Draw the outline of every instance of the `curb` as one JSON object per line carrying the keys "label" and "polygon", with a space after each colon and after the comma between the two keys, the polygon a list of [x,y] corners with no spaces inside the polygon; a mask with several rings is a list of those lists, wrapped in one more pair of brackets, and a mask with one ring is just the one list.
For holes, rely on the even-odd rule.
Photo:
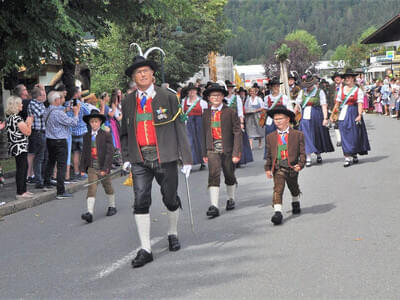
{"label": "curb", "polygon": [[[11,201],[0,207],[0,218],[4,216],[10,215],[25,209],[37,206],[44,203],[54,200],[56,200],[56,190],[52,189],[51,191],[47,191],[45,192],[39,193],[32,198],[15,200]],[[87,184],[87,181],[83,181],[74,184],[66,185],[66,192],[74,193],[82,189],[83,185]],[[112,180],[113,179],[121,176],[118,171],[116,174],[111,175]]]}

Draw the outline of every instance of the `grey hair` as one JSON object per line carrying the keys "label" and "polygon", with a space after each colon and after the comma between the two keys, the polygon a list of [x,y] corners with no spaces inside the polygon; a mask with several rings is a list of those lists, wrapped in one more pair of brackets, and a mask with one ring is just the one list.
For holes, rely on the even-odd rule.
{"label": "grey hair", "polygon": [[37,99],[37,97],[41,96],[42,89],[39,87],[34,87],[31,92],[31,94],[33,99]]}
{"label": "grey hair", "polygon": [[21,92],[22,94],[23,88],[26,86],[23,84],[18,84],[15,88],[14,90],[16,95],[19,97],[21,97]]}
{"label": "grey hair", "polygon": [[51,91],[48,96],[48,102],[51,104],[53,104],[56,100],[57,99],[61,98],[60,92],[55,91]]}

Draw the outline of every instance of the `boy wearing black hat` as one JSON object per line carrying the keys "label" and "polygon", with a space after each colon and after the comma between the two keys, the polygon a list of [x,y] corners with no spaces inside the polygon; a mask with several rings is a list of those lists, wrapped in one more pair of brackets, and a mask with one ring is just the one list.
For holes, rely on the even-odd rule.
{"label": "boy wearing black hat", "polygon": [[[106,119],[104,115],[95,112],[91,114],[84,116],[83,119],[91,128],[83,137],[83,148],[80,166],[81,171],[88,174],[88,182],[95,182],[105,176],[110,172],[111,168],[114,150],[111,134],[100,128]],[[88,187],[87,198],[87,212],[81,215],[82,219],[89,223],[93,221],[94,208],[97,189],[97,183],[93,183]],[[106,215],[111,216],[117,213],[116,207],[114,191],[112,186],[111,177],[105,177],[101,182],[109,202],[108,210]]]}
{"label": "boy wearing black hat", "polygon": [[274,120],[277,130],[267,136],[267,155],[265,169],[267,178],[273,178],[274,182],[273,197],[273,202],[274,214],[270,221],[275,225],[281,224],[283,219],[282,210],[282,198],[285,186],[287,184],[292,196],[292,214],[298,214],[301,212],[299,199],[300,195],[298,180],[299,171],[304,167],[306,159],[304,137],[303,132],[290,128],[290,122],[294,123],[295,114],[284,106],[277,106],[273,109],[268,111],[268,115]]}
{"label": "boy wearing black hat", "polygon": [[202,144],[203,158],[204,162],[208,162],[209,172],[208,185],[211,203],[206,215],[212,218],[220,216],[218,207],[221,167],[224,174],[227,194],[228,194],[228,200],[226,204],[226,210],[232,210],[235,206],[235,191],[237,182],[234,172],[234,165],[240,161],[242,142],[242,135],[239,118],[236,112],[223,103],[224,96],[228,95],[225,88],[215,83],[202,93],[208,98],[211,106],[203,112],[203,135]]}

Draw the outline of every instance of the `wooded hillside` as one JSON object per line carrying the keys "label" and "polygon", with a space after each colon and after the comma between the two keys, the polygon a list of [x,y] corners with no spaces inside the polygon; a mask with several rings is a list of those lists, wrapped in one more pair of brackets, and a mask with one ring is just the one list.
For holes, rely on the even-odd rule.
{"label": "wooded hillside", "polygon": [[328,44],[322,49],[324,54],[329,50],[334,50],[339,45],[349,45],[360,36],[362,32],[372,25],[378,28],[395,15],[400,13],[400,0],[382,0],[378,1],[366,0],[230,0],[225,8],[225,14],[228,20],[228,25],[235,36],[227,42],[225,46],[226,55],[232,55],[237,63],[262,63],[270,53],[273,45],[277,42],[283,40],[286,34],[298,29],[303,29],[315,36],[320,44]]}

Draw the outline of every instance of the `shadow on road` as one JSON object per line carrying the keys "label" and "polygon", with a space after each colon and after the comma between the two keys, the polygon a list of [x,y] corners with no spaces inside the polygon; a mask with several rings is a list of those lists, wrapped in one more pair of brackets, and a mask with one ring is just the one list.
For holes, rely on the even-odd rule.
{"label": "shadow on road", "polygon": [[389,157],[390,156],[386,155],[384,156],[373,156],[364,158],[363,156],[360,156],[360,163],[362,163],[377,162],[383,160]]}
{"label": "shadow on road", "polygon": [[[301,209],[301,214],[299,215],[293,215],[293,214],[283,220],[286,222],[290,220],[301,216],[305,214],[323,214],[328,212],[337,207],[336,206],[336,205],[332,203],[328,203],[324,204],[321,204],[308,207],[305,207]],[[288,213],[291,213],[291,211],[288,211]]]}

